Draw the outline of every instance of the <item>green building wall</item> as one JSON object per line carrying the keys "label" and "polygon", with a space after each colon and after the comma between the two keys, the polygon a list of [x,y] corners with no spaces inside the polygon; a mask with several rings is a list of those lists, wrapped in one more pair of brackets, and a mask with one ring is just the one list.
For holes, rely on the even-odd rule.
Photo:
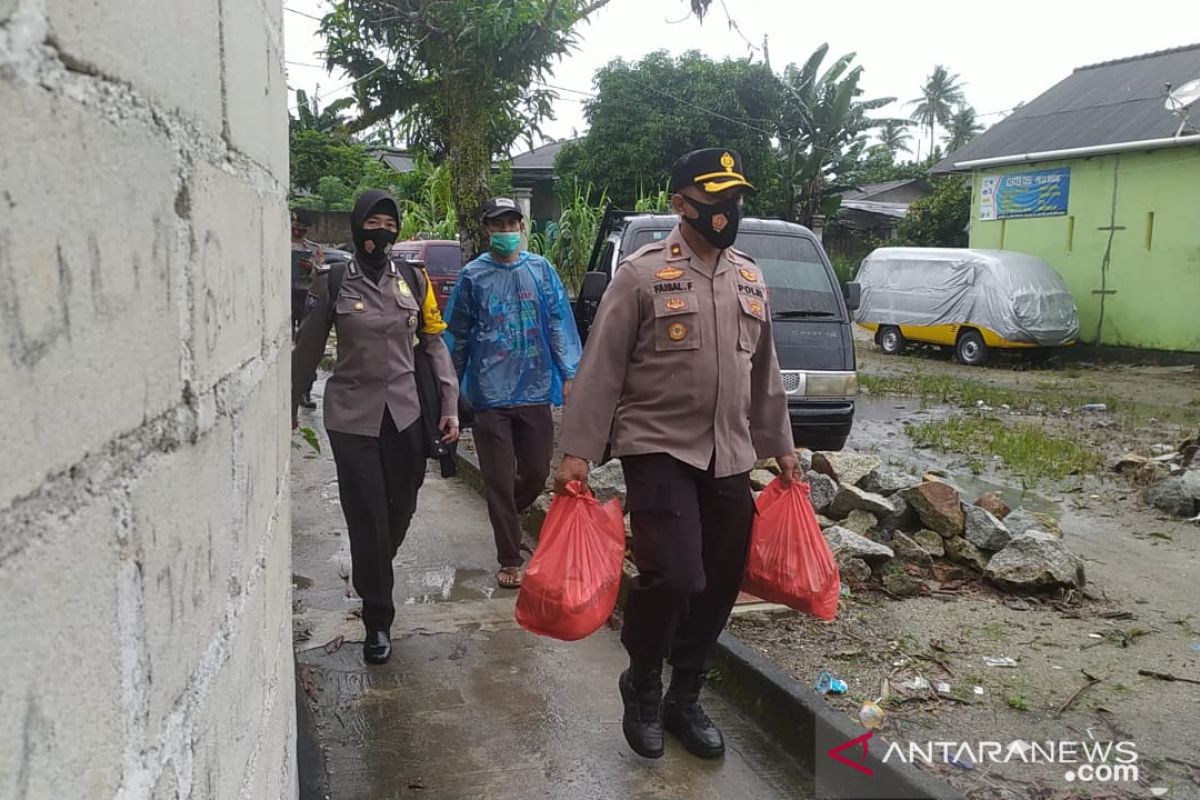
{"label": "green building wall", "polygon": [[[1020,251],[1042,257],[1061,274],[1074,296],[1080,315],[1080,341],[1105,345],[1192,352],[1200,352],[1200,146],[987,169],[975,172],[970,247]],[[1057,168],[1071,168],[1068,213],[1064,216],[984,221],[979,220],[981,178],[988,176]]]}

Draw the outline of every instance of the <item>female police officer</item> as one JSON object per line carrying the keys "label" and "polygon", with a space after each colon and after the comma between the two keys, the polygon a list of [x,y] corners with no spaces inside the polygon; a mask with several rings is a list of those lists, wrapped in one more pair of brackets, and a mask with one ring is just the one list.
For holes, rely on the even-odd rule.
{"label": "female police officer", "polygon": [[324,392],[324,419],[336,463],[340,498],[350,537],[353,584],[363,603],[362,616],[365,628],[364,660],[383,664],[390,656],[390,627],[394,617],[392,561],[408,530],[425,473],[428,452],[415,373],[419,347],[430,360],[441,404],[439,428],[446,444],[458,439],[458,380],[440,333],[444,328],[427,276],[389,259],[389,248],[396,238],[400,216],[395,200],[385,192],[372,190],[358,198],[351,220],[356,253],[352,261],[323,270],[315,277],[293,356],[292,411],[295,418],[304,376],[310,375],[322,358],[330,328],[337,327],[338,357]]}

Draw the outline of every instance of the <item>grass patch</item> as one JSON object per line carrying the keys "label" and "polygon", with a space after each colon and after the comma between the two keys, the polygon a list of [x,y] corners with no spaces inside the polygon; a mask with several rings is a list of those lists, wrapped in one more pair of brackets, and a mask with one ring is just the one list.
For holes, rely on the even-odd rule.
{"label": "grass patch", "polygon": [[930,374],[897,376],[882,376],[859,374],[859,381],[871,394],[913,396],[944,405],[977,406],[981,403],[992,407],[1007,406],[1014,410],[1055,411],[1063,408],[1078,409],[1085,404],[1097,402],[1105,403],[1110,411],[1122,408],[1122,401],[1111,395],[1103,395],[1085,386],[1073,387],[1058,381],[1038,381],[1032,391],[1020,391],[994,386],[984,382],[947,375]]}
{"label": "grass patch", "polygon": [[1047,434],[1038,424],[1019,422],[1009,426],[992,417],[973,415],[915,424],[905,424],[906,432],[918,447],[929,447],[943,452],[967,455],[978,467],[977,460],[998,456],[1007,468],[1031,485],[1043,479],[1061,480],[1069,475],[1094,472],[1102,466],[1103,460],[1099,455],[1071,440]]}
{"label": "grass patch", "polygon": [[1017,693],[1012,693],[1005,696],[1005,701],[1010,708],[1020,711],[1027,711],[1030,707],[1030,703],[1028,699],[1025,695]]}
{"label": "grass patch", "polygon": [[1007,628],[1005,624],[1001,622],[992,622],[981,627],[979,631],[983,636],[993,641],[1000,641],[1007,638]]}
{"label": "grass patch", "polygon": [[895,375],[882,376],[859,373],[859,383],[871,393],[884,396],[906,396],[917,397],[928,403],[964,407],[977,407],[981,404],[995,408],[1006,406],[1014,411],[1035,412],[1057,412],[1063,409],[1079,412],[1084,404],[1104,403],[1108,413],[1117,412],[1134,424],[1145,425],[1152,419],[1190,425],[1200,421],[1200,399],[1178,406],[1168,406],[1126,401],[1105,392],[1092,382],[1073,382],[1080,373],[1068,371],[1064,376],[1067,380],[1040,380],[1030,389],[1021,391],[992,385],[978,380],[937,374]]}

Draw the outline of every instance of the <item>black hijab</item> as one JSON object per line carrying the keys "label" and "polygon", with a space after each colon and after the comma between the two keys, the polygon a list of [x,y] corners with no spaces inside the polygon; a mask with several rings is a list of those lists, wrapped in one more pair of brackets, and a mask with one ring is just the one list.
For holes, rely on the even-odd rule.
{"label": "black hijab", "polygon": [[[355,260],[368,278],[378,284],[387,263],[386,246],[395,240],[395,234],[384,231],[365,231],[362,226],[368,218],[376,214],[386,214],[393,217],[399,225],[400,217],[398,206],[394,198],[385,190],[369,190],[361,195],[356,202],[351,218],[351,228],[356,250]],[[369,240],[375,242],[374,252],[368,253],[363,245]]]}

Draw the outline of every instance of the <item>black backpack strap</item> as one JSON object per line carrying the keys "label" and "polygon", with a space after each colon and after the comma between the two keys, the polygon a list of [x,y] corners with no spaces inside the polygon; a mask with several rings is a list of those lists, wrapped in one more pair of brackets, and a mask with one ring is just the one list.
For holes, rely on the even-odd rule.
{"label": "black backpack strap", "polygon": [[329,266],[327,281],[327,318],[330,325],[332,325],[335,316],[334,311],[342,283],[344,279],[347,266],[347,262],[335,262]]}
{"label": "black backpack strap", "polygon": [[421,345],[425,344],[428,338],[424,331],[425,324],[424,313],[424,302],[427,289],[423,271],[418,270],[410,263],[401,258],[394,261],[402,277],[409,286],[418,304],[420,320],[417,331],[417,336]]}

